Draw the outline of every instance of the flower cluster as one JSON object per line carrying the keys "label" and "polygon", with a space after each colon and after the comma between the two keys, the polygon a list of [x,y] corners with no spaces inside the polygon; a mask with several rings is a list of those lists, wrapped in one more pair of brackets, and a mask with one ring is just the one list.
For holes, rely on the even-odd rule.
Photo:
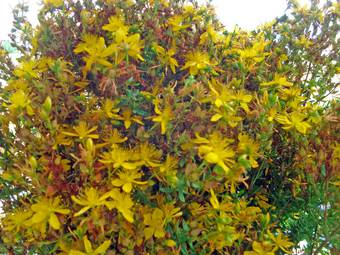
{"label": "flower cluster", "polygon": [[[289,253],[294,245],[282,223],[284,218],[277,197],[287,191],[293,200],[303,189],[295,189],[292,184],[301,185],[303,172],[314,152],[308,150],[308,144],[320,135],[325,119],[319,96],[312,93],[318,81],[312,86],[306,85],[310,75],[296,69],[295,59],[290,62],[292,51],[282,39],[290,36],[274,32],[285,31],[284,24],[267,25],[251,33],[236,29],[232,32],[225,31],[216,18],[212,8],[182,1],[150,0],[45,1],[39,16],[40,24],[31,33],[25,53],[11,72],[6,84],[0,91],[3,102],[0,109],[0,160],[1,188],[7,191],[6,196],[0,196],[4,212],[0,219],[0,248],[4,247],[12,254],[127,254],[275,254],[279,252]],[[329,160],[328,169],[337,169],[339,142],[329,140],[323,160]],[[303,52],[314,44],[305,37],[295,48]]]}

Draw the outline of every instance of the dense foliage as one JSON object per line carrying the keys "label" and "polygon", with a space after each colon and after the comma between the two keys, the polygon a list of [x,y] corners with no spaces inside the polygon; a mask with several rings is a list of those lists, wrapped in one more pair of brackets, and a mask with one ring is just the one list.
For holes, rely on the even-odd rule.
{"label": "dense foliage", "polygon": [[39,25],[33,29],[25,17],[26,5],[21,3],[14,11],[15,22],[11,35],[11,46],[21,53],[16,64],[5,46],[0,53],[2,85],[0,89],[0,199],[2,206],[0,221],[0,253],[13,254],[225,254],[266,255],[290,253],[299,241],[306,240],[308,253],[340,252],[339,224],[340,146],[337,133],[339,129],[339,103],[336,97],[339,68],[338,59],[338,21],[340,4],[329,0],[323,7],[315,0],[310,7],[302,7],[290,0],[285,15],[251,32],[239,30],[226,31],[217,19],[211,6],[200,6],[194,1],[168,0],[65,0],[45,0],[39,15]]}

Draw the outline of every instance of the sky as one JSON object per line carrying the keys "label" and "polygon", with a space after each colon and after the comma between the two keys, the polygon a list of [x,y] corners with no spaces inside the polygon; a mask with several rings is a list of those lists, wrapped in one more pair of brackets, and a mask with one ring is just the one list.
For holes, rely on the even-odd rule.
{"label": "sky", "polygon": [[[286,6],[286,0],[212,0],[212,4],[215,6],[217,15],[228,30],[232,30],[236,24],[237,25],[244,29],[249,30],[253,29],[262,24],[270,21],[276,17],[281,15],[284,13]],[[34,24],[37,24],[37,20],[36,16],[39,8],[39,4],[43,0],[0,0],[0,13],[1,17],[0,34],[0,40],[7,40],[12,24],[12,13],[11,11],[17,2],[24,1],[28,3],[30,8],[28,16],[30,21]],[[306,4],[309,0],[299,0],[302,4]],[[198,0],[199,2],[203,3],[207,0]]]}

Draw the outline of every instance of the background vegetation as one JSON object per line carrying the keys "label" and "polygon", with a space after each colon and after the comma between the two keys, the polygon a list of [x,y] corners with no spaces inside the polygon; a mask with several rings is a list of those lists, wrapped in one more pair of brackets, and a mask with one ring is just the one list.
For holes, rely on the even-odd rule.
{"label": "background vegetation", "polygon": [[34,29],[24,16],[28,6],[21,4],[14,11],[15,20],[11,35],[11,46],[21,53],[14,63],[6,47],[0,50],[0,77],[3,81],[0,90],[0,200],[2,204],[2,215],[0,219],[0,254],[235,254],[258,255],[287,254],[303,240],[307,241],[306,254],[339,254],[339,200],[339,102],[336,98],[339,68],[338,22],[340,7],[338,1],[328,1],[322,6],[315,0],[306,8],[290,0],[285,15],[251,32],[240,30],[226,31],[217,19],[211,6],[199,6],[195,1],[163,0],[116,1],[112,0],[45,0],[39,15],[40,24]]}

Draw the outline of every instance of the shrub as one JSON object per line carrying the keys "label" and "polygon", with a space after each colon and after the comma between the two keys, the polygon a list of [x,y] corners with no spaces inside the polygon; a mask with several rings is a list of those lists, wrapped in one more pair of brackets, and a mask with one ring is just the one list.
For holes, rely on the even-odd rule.
{"label": "shrub", "polygon": [[290,0],[286,15],[251,32],[240,30],[226,31],[216,17],[211,6],[199,6],[196,2],[157,0],[123,1],[107,0],[61,1],[45,0],[39,15],[39,25],[34,29],[25,18],[25,4],[14,9],[15,21],[11,36],[12,44],[21,54],[16,65],[5,50],[1,51],[1,77],[5,82],[1,88],[0,126],[1,184],[0,200],[2,208],[0,248],[9,254],[277,254],[289,253],[300,240],[308,239],[308,249],[316,254],[324,249],[339,249],[338,233],[339,211],[338,193],[339,179],[338,103],[328,98],[336,92],[338,39],[336,35],[339,4],[328,2],[322,7],[315,2],[310,8],[303,8]]}

